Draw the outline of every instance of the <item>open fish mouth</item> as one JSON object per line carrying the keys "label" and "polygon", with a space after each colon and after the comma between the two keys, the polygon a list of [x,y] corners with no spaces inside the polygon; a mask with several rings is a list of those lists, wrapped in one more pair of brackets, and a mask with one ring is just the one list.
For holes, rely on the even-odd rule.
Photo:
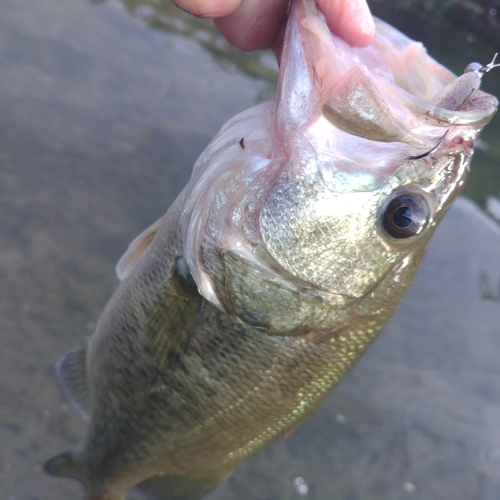
{"label": "open fish mouth", "polygon": [[[489,65],[471,64],[459,78],[429,56],[423,45],[410,39],[380,19],[376,19],[377,35],[372,45],[365,48],[352,48],[341,39],[330,33],[325,23],[311,22],[311,9],[316,17],[323,17],[313,2],[303,2],[297,9],[298,23],[310,36],[321,40],[321,44],[311,44],[306,48],[311,71],[318,83],[314,89],[314,98],[321,103],[321,114],[316,117],[317,123],[311,123],[307,135],[321,153],[329,152],[333,161],[342,168],[346,158],[357,167],[392,172],[405,160],[424,157],[440,148],[439,154],[451,154],[460,147],[472,151],[480,131],[492,118],[499,106],[496,98],[479,90],[483,74],[496,66],[495,59]],[[328,121],[334,128],[329,127],[323,120]]]}

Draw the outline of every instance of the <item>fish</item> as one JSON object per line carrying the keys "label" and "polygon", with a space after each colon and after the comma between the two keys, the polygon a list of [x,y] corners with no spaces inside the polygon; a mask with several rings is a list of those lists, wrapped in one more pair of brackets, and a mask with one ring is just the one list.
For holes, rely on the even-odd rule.
{"label": "fish", "polygon": [[55,366],[64,391],[86,423],[80,444],[49,459],[44,466],[48,473],[77,479],[85,485],[87,500],[123,500],[134,485],[155,500],[196,500],[212,490],[249,456],[298,427],[322,402],[362,356],[395,311],[416,274],[431,235],[464,185],[477,138],[498,108],[497,98],[480,90],[482,76],[498,64],[472,64],[458,77],[430,57],[424,47],[382,21],[376,20],[377,36],[367,48],[354,48],[330,32],[314,0],[294,0],[286,27],[276,100],[264,102],[233,117],[221,129],[195,163],[190,180],[166,214],[132,241],[116,268],[120,283],[101,315],[92,336],[65,355]]}

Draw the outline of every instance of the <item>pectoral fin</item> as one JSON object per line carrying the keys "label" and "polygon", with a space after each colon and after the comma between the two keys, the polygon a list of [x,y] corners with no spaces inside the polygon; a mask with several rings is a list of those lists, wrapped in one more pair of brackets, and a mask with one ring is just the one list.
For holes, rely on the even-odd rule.
{"label": "pectoral fin", "polygon": [[161,289],[158,293],[155,301],[147,312],[148,321],[145,332],[149,338],[161,363],[165,362],[170,356],[177,356],[183,353],[194,324],[197,318],[202,302],[202,298],[198,292],[196,284],[190,274],[184,259],[180,256],[175,262],[170,273]]}
{"label": "pectoral fin", "polygon": [[90,400],[87,371],[87,352],[88,344],[86,340],[71,350],[58,361],[55,367],[56,373],[66,396],[83,419],[88,420],[88,412],[90,405]]}
{"label": "pectoral fin", "polygon": [[138,488],[154,500],[197,500],[212,490],[218,485],[222,478],[209,478],[199,479],[185,478],[173,476],[156,476],[139,484]]}
{"label": "pectoral fin", "polygon": [[116,266],[116,273],[119,279],[122,280],[126,277],[135,266],[141,257],[153,240],[163,220],[163,216],[140,234],[130,243],[128,248],[122,257],[121,257]]}

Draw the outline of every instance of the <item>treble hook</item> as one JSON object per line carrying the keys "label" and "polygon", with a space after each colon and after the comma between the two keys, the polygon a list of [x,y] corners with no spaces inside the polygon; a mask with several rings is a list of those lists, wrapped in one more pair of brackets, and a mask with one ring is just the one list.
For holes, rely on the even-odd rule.
{"label": "treble hook", "polygon": [[494,56],[491,62],[485,66],[481,69],[481,73],[486,73],[490,71],[492,69],[496,67],[500,67],[500,63],[496,64],[495,63],[496,59],[498,55],[498,51]]}
{"label": "treble hook", "polygon": [[480,77],[491,70],[496,67],[500,67],[500,63],[496,63],[496,59],[499,53],[497,52],[494,56],[492,60],[489,64],[483,66],[483,65],[477,62],[470,63],[465,69],[464,72],[465,73],[473,72],[479,75]]}

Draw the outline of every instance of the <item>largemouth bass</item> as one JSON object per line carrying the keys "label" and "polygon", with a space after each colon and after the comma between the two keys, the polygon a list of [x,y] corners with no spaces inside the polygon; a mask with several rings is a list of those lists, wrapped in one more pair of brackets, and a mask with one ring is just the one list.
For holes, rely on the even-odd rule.
{"label": "largemouth bass", "polygon": [[423,47],[381,21],[377,21],[377,37],[370,47],[356,50],[329,32],[324,18],[312,0],[293,1],[284,41],[277,101],[263,103],[240,114],[225,124],[195,164],[191,180],[164,216],[135,239],[116,267],[121,283],[107,305],[90,340],[73,349],[57,363],[57,371],[66,392],[88,425],[78,447],[51,458],[45,466],[48,473],[80,479],[86,486],[88,500],[122,500],[134,484],[155,499],[194,500],[209,492],[247,457],[304,421],[356,363],[394,312],[417,271],[430,236],[464,184],[476,138],[497,110],[497,99],[479,90],[482,75],[496,65],[472,65],[458,78],[427,55]]}

